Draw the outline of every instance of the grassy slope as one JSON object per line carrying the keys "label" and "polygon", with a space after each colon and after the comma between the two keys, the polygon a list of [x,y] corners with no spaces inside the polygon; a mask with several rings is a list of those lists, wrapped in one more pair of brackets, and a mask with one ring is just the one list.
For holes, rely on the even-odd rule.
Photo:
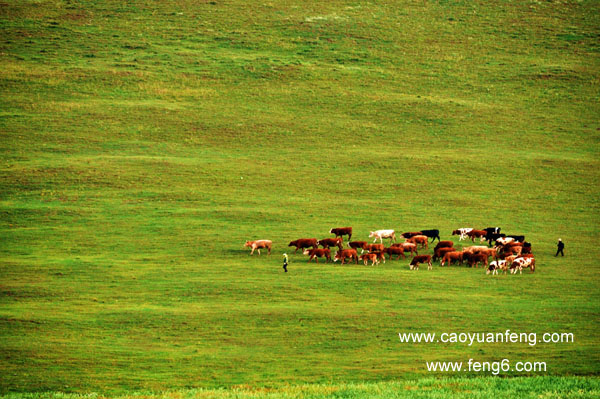
{"label": "grassy slope", "polygon": [[[0,387],[4,390],[119,390],[250,384],[274,387],[284,383],[370,381],[425,375],[424,360],[547,360],[550,374],[598,374],[598,347],[598,151],[598,4],[594,2],[416,2],[247,3],[243,2],[100,2],[11,1],[0,4],[0,87],[1,207],[0,286]],[[456,268],[410,273],[405,262],[393,262],[377,268],[306,265],[300,255],[293,256],[289,275],[280,273],[280,256],[288,241],[303,236],[325,237],[332,226],[351,225],[361,239],[373,228],[439,228],[446,240],[454,227],[500,225],[507,232],[527,234],[538,257],[539,273],[489,279],[479,270]],[[503,331],[507,329],[526,332],[569,331],[576,335],[574,345],[400,345],[395,337],[399,331]],[[274,256],[250,259],[241,246],[245,240],[264,237],[275,241]],[[567,243],[566,259],[552,258],[558,236]]]}

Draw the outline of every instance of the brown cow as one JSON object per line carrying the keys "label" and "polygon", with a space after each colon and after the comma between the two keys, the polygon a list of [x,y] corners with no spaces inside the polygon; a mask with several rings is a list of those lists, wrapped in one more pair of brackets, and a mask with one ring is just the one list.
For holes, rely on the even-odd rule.
{"label": "brown cow", "polygon": [[442,248],[436,248],[434,251],[434,255],[432,259],[434,261],[439,260],[437,259],[442,259],[445,254],[449,252],[453,252],[457,250],[454,248],[440,247]]}
{"label": "brown cow", "polygon": [[288,246],[295,246],[296,248],[295,252],[293,253],[296,253],[298,249],[304,249],[312,246],[314,250],[315,249],[318,248],[317,239],[315,238],[306,238],[304,239],[300,239],[290,242]]}
{"label": "brown cow", "polygon": [[477,268],[477,267],[479,263],[483,263],[484,267],[488,267],[488,256],[487,252],[479,252],[477,253],[465,254],[464,257],[468,262],[469,266]]}
{"label": "brown cow", "polygon": [[434,249],[434,251],[439,248],[452,248],[454,244],[453,243],[452,241],[439,241],[436,245]]}
{"label": "brown cow", "polygon": [[496,247],[498,252],[505,256],[511,255],[516,254],[514,255],[519,255],[521,254],[523,249],[523,244],[520,242],[514,241],[508,243],[504,245],[500,245]]}
{"label": "brown cow", "polygon": [[317,241],[317,244],[322,246],[325,248],[336,246],[340,249],[343,249],[343,242],[341,237],[336,237],[338,238],[328,238],[322,239]]}
{"label": "brown cow", "polygon": [[500,259],[499,258],[497,252],[498,251],[494,248],[489,248],[485,251],[481,251],[481,253],[485,253],[489,256],[496,260]]}
{"label": "brown cow", "polygon": [[416,244],[412,243],[405,242],[403,243],[396,243],[391,245],[390,247],[401,247],[405,252],[409,251],[411,255],[418,255],[417,247]]}
{"label": "brown cow", "polygon": [[399,260],[401,255],[405,260],[406,256],[404,254],[405,249],[400,246],[394,245],[388,248],[385,248],[383,252],[388,254],[389,256],[390,254],[390,260],[392,259],[393,255],[397,255],[397,260]]}
{"label": "brown cow", "polygon": [[442,259],[441,264],[441,266],[444,266],[447,262],[449,267],[454,261],[460,262],[458,263],[462,265],[463,261],[463,252],[461,251],[455,251],[451,252],[447,252]]}
{"label": "brown cow", "polygon": [[428,265],[428,270],[432,270],[431,256],[429,255],[418,255],[413,258],[409,266],[410,266],[410,270],[416,269],[417,271],[419,268],[419,264],[422,263],[427,263]]}
{"label": "brown cow", "polygon": [[333,262],[336,262],[337,260],[341,260],[341,264],[344,264],[346,258],[350,258],[350,259],[355,261],[358,265],[358,257],[357,253],[355,249],[344,249],[342,250],[338,250],[334,258]]}
{"label": "brown cow", "polygon": [[365,241],[352,241],[354,242],[349,242],[349,246],[354,249],[362,249],[365,245],[369,244]]}
{"label": "brown cow", "polygon": [[409,239],[406,240],[406,242],[417,244],[421,244],[421,248],[428,248],[428,237],[424,235],[416,235],[418,236],[414,236]]}
{"label": "brown cow", "polygon": [[474,242],[475,238],[480,238],[480,241],[484,241],[485,236],[487,235],[487,231],[483,230],[478,230],[474,229],[470,231],[465,234],[472,239],[472,242]]}
{"label": "brown cow", "polygon": [[380,252],[384,250],[385,248],[386,247],[382,244],[367,244],[362,247],[363,250],[371,252]]}
{"label": "brown cow", "polygon": [[268,255],[270,255],[271,254],[272,242],[271,240],[257,240],[253,241],[247,241],[244,246],[245,247],[250,247],[252,248],[251,253],[252,256],[254,252],[257,249],[260,256],[260,249],[263,248],[267,248],[268,250]]}
{"label": "brown cow", "polygon": [[326,262],[330,262],[331,260],[331,253],[329,248],[323,248],[325,249],[318,248],[316,249],[308,249],[304,250],[303,254],[308,255],[309,255],[309,259],[308,261],[309,263],[312,259],[316,259],[315,260],[318,265],[318,258],[320,257],[324,257],[326,258]]}
{"label": "brown cow", "polygon": [[481,252],[487,252],[488,249],[490,249],[486,246],[471,246],[463,248],[463,252],[466,254],[473,254]]}
{"label": "brown cow", "polygon": [[345,235],[348,235],[348,241],[350,241],[352,236],[352,227],[344,227],[342,228],[333,228],[330,230],[330,234],[335,234],[336,237],[341,237]]}

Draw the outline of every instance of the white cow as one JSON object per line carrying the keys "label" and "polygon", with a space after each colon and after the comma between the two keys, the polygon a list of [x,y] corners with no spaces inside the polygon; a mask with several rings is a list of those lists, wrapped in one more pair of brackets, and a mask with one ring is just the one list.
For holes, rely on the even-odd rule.
{"label": "white cow", "polygon": [[498,274],[498,269],[500,269],[504,271],[504,273],[506,273],[507,267],[507,261],[505,260],[499,260],[497,261],[493,261],[489,264],[488,269],[485,274],[490,274],[490,273],[494,274]]}
{"label": "white cow", "polygon": [[530,267],[532,272],[536,271],[535,270],[535,259],[530,257],[524,258],[519,257],[514,260],[511,266],[511,273],[516,275],[517,269],[521,275],[522,273],[522,269]]}
{"label": "white cow", "polygon": [[502,245],[506,245],[515,241],[516,240],[512,237],[500,237],[495,241],[498,243]]}
{"label": "white cow", "polygon": [[369,237],[370,238],[376,237],[375,238],[373,242],[375,242],[379,237],[381,244],[383,238],[390,238],[394,243],[396,239],[394,230],[378,230],[376,231],[371,231]]}
{"label": "white cow", "polygon": [[464,240],[465,240],[468,238],[467,233],[471,232],[474,229],[472,228],[461,228],[453,231],[452,235],[459,235],[459,241]]}

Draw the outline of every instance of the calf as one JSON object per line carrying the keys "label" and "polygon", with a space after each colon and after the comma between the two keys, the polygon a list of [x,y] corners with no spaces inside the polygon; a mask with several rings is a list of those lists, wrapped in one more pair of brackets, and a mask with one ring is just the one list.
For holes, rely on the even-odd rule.
{"label": "calf", "polygon": [[417,271],[419,268],[419,264],[422,263],[427,263],[428,265],[428,270],[431,270],[432,268],[431,256],[429,255],[418,255],[414,257],[410,263],[410,270],[416,269]]}
{"label": "calf", "polygon": [[432,238],[432,241],[430,242],[434,242],[437,237],[438,242],[439,240],[440,242],[439,230],[437,229],[432,229],[428,230],[421,230],[422,235],[424,235],[428,237],[428,238]]}
{"label": "calf", "polygon": [[322,239],[317,241],[317,244],[323,246],[321,247],[328,248],[333,246],[337,246],[339,249],[343,249],[343,244],[341,236],[336,238],[328,238]]}
{"label": "calf", "polygon": [[344,227],[342,228],[332,228],[329,233],[331,234],[335,234],[336,237],[343,237],[344,235],[348,235],[348,241],[350,241],[352,236],[352,227]]}
{"label": "calf", "polygon": [[380,243],[382,243],[382,239],[385,238],[390,238],[394,243],[396,239],[396,238],[394,230],[379,230],[375,231],[371,231],[369,237],[370,238],[376,237],[375,238],[373,242],[376,242],[377,239],[380,239]]}
{"label": "calf", "polygon": [[254,251],[257,250],[259,255],[260,255],[260,249],[263,248],[267,248],[268,252],[268,256],[269,255],[271,254],[272,242],[271,240],[257,240],[253,241],[247,241],[244,246],[245,247],[251,247],[251,255],[253,255]]}
{"label": "calf", "polygon": [[312,259],[316,259],[315,260],[318,265],[318,258],[320,257],[324,257],[326,258],[326,262],[330,262],[331,260],[331,253],[329,248],[323,248],[325,249],[318,248],[316,249],[308,249],[304,250],[303,254],[308,255],[309,255],[309,259],[308,261],[309,263]]}
{"label": "calf", "polygon": [[368,253],[360,256],[360,259],[363,260],[364,264],[367,265],[368,261],[369,261],[373,262],[371,264],[373,267],[376,263],[379,264],[379,257],[377,253]]}
{"label": "calf", "polygon": [[333,261],[334,262],[341,260],[341,264],[345,264],[345,259],[349,258],[354,261],[357,265],[358,263],[358,257],[357,253],[355,249],[345,249],[337,251]]}
{"label": "calf", "polygon": [[491,273],[492,275],[496,274],[497,276],[498,272],[497,270],[497,266],[494,261],[489,264],[487,271],[486,269],[486,274],[490,274]]}
{"label": "calf", "polygon": [[288,246],[295,246],[296,248],[295,253],[300,249],[304,249],[309,247],[313,247],[314,249],[318,248],[317,239],[315,238],[308,238],[304,239],[300,239],[293,241],[288,244]]}
{"label": "calf", "polygon": [[451,252],[447,252],[443,257],[441,262],[441,266],[444,266],[447,262],[449,266],[455,261],[462,265],[463,261],[463,252],[461,251],[455,251]]}
{"label": "calf", "polygon": [[409,239],[407,239],[407,242],[415,244],[421,244],[421,248],[428,248],[428,237],[424,235],[416,235],[418,236],[414,236]]}

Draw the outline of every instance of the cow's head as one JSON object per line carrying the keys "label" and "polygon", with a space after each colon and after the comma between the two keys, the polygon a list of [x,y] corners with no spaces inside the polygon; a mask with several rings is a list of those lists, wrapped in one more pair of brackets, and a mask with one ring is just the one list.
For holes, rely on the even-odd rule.
{"label": "cow's head", "polygon": [[310,251],[307,249],[306,248],[303,252],[304,255],[309,255]]}
{"label": "cow's head", "polygon": [[369,235],[369,238],[371,238],[375,236],[375,232],[371,231]]}
{"label": "cow's head", "polygon": [[251,241],[246,241],[244,245],[244,247],[248,247],[252,245]]}

